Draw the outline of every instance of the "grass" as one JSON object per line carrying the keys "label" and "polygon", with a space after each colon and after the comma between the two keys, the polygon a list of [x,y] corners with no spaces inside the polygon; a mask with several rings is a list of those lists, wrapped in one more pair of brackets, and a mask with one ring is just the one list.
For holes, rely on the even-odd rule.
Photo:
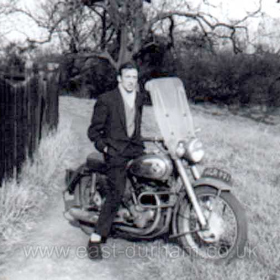
{"label": "grass", "polygon": [[28,234],[36,225],[36,221],[42,217],[51,201],[51,197],[59,190],[61,191],[61,176],[64,172],[65,167],[71,158],[71,153],[68,151],[72,148],[72,144],[74,140],[70,128],[70,123],[67,121],[59,124],[57,131],[53,133],[49,133],[46,137],[42,139],[39,147],[34,156],[33,162],[27,160],[23,167],[19,180],[13,179],[3,182],[0,192],[0,243],[1,241],[0,254],[1,260],[7,259],[10,254],[12,254],[16,247],[27,238]]}

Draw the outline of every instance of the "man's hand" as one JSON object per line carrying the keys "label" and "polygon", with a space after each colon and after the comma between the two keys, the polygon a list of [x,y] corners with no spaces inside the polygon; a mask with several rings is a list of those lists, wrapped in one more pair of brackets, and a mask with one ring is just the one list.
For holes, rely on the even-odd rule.
{"label": "man's hand", "polygon": [[103,150],[104,153],[107,153],[108,151],[108,146],[105,146]]}

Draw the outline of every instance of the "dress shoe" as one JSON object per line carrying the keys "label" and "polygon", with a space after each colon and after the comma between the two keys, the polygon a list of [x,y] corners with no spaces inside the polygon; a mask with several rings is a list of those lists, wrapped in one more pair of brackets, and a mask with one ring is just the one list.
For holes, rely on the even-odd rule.
{"label": "dress shoe", "polygon": [[92,260],[102,260],[102,256],[101,243],[99,242],[92,242],[90,239],[88,243],[87,250],[88,258]]}

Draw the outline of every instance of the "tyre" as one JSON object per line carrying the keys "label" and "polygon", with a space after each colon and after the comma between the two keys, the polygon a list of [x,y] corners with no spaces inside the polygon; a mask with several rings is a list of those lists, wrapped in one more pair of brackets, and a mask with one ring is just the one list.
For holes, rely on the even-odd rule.
{"label": "tyre", "polygon": [[[93,175],[86,175],[81,177],[76,186],[74,195],[75,199],[75,205],[77,205],[90,217],[98,217],[102,202],[101,197],[99,193],[96,188],[96,174],[91,174]],[[79,223],[82,230],[88,235],[92,233],[94,224],[89,222],[81,221],[80,219]]]}
{"label": "tyre", "polygon": [[247,222],[244,210],[238,200],[229,192],[219,192],[211,186],[202,186],[195,189],[195,193],[199,204],[206,219],[209,227],[205,230],[201,230],[200,225],[192,205],[186,197],[181,203],[177,215],[177,231],[180,236],[178,240],[183,249],[187,251],[192,256],[202,258],[216,262],[227,262],[239,256],[243,255],[244,250],[247,239]]}

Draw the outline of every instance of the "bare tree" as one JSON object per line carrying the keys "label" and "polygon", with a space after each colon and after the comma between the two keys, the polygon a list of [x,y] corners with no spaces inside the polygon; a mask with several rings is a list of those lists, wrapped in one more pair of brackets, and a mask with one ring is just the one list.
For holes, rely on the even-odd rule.
{"label": "bare tree", "polygon": [[210,44],[220,39],[226,40],[230,41],[235,52],[240,52],[237,38],[239,33],[246,31],[246,21],[260,12],[261,8],[261,0],[259,0],[259,6],[256,10],[249,13],[244,17],[235,21],[227,21],[214,17],[210,10],[216,7],[210,4],[211,1],[203,0],[199,2],[186,0],[176,1],[166,0],[162,1],[152,0],[105,0],[101,1],[93,0],[54,0],[46,2],[42,7],[43,16],[38,16],[32,12],[21,9],[16,10],[19,12],[24,13],[35,21],[41,27],[45,28],[48,33],[47,38],[41,41],[36,41],[32,40],[32,42],[41,43],[52,40],[55,36],[59,38],[63,45],[73,57],[85,58],[98,57],[106,59],[117,69],[122,62],[136,58],[139,53],[155,43],[156,45],[156,35],[166,36],[169,46],[174,46],[174,41],[188,30],[195,29]]}

